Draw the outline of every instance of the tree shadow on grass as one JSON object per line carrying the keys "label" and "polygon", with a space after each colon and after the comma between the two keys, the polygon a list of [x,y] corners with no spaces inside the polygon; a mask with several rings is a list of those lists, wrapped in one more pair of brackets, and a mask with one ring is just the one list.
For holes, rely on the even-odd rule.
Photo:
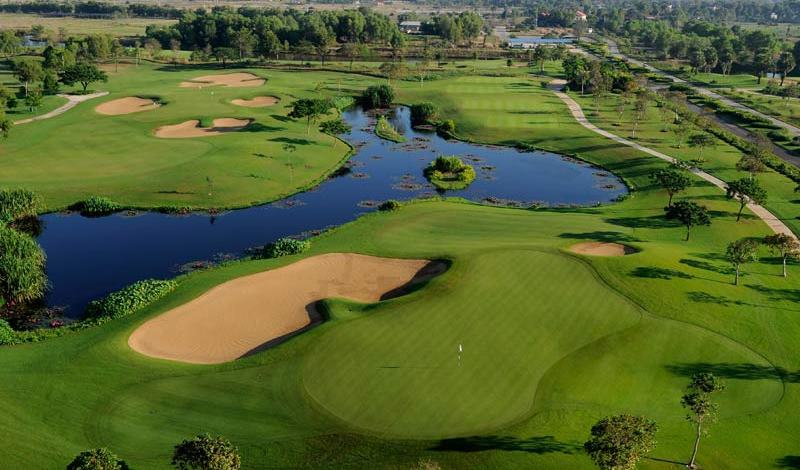
{"label": "tree shadow on grass", "polygon": [[800,302],[800,289],[780,289],[772,288],[760,285],[745,285],[750,289],[754,290],[767,296],[770,301],[783,301]]}
{"label": "tree shadow on grass", "polygon": [[567,443],[556,440],[553,436],[535,436],[528,438],[519,438],[511,436],[472,436],[459,438],[443,439],[434,447],[429,450],[447,452],[475,452],[495,450],[516,451],[538,454],[555,453],[572,454],[581,450],[582,446],[576,443]]}
{"label": "tree shadow on grass", "polygon": [[733,275],[736,271],[731,267],[724,267],[704,261],[690,258],[683,258],[679,260],[679,263],[698,269],[717,273],[727,275]]}
{"label": "tree shadow on grass", "polygon": [[780,468],[791,469],[800,469],[800,456],[792,455],[787,455],[776,460],[776,466]]}
{"label": "tree shadow on grass", "polygon": [[631,270],[631,275],[641,278],[656,279],[670,280],[674,278],[687,279],[691,279],[695,276],[677,270],[652,266],[641,266]]}
{"label": "tree shadow on grass", "polygon": [[285,143],[295,145],[309,145],[314,143],[312,141],[305,139],[292,138],[286,137],[278,137],[276,138],[268,139],[269,141]]}
{"label": "tree shadow on grass", "polygon": [[287,129],[284,127],[274,126],[270,126],[255,122],[240,130],[240,132],[277,132],[284,131]]}
{"label": "tree shadow on grass", "polygon": [[758,305],[739,300],[735,300],[722,296],[717,296],[701,291],[693,291],[687,292],[687,296],[691,301],[701,303],[711,303],[726,307],[735,306],[747,306],[758,307]]}
{"label": "tree shadow on grass", "polygon": [[606,222],[615,225],[631,228],[649,228],[653,229],[666,228],[671,228],[680,227],[679,223],[667,219],[662,215],[656,215],[658,216],[635,217],[628,217],[608,218],[603,220]]}
{"label": "tree shadow on grass", "polygon": [[280,122],[290,122],[294,121],[290,117],[276,114],[272,114],[270,117]]}
{"label": "tree shadow on grass", "polygon": [[665,368],[671,373],[678,376],[689,377],[697,373],[704,372],[709,372],[721,378],[745,380],[780,380],[785,382],[796,383],[800,382],[800,371],[788,371],[781,367],[766,366],[762,365],[743,363],[718,363],[696,362],[694,363],[678,363],[666,365]]}
{"label": "tree shadow on grass", "polygon": [[635,237],[620,232],[610,231],[593,231],[595,232],[571,233],[562,233],[557,236],[560,238],[582,240],[593,240],[603,242],[640,242],[641,240]]}

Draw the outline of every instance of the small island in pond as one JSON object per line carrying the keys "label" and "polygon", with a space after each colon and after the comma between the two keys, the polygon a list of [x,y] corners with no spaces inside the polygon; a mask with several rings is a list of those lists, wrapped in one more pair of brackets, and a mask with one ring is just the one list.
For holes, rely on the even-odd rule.
{"label": "small island in pond", "polygon": [[427,179],[438,189],[453,190],[463,189],[467,187],[474,181],[476,174],[473,167],[464,163],[457,156],[439,156],[429,164],[424,173]]}

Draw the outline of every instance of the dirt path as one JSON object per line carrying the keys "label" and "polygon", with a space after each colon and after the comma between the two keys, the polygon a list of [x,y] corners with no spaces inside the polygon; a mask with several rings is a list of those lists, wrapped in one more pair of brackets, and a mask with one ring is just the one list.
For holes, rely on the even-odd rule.
{"label": "dirt path", "polygon": [[671,80],[675,83],[680,83],[689,86],[699,94],[719,101],[732,108],[749,113],[767,120],[773,124],[786,130],[794,136],[800,136],[800,128],[769,115],[760,112],[724,96],[718,94],[704,87],[693,85],[687,81],[667,73],[649,64],[627,56],[621,53],[615,41],[608,39],[604,39],[609,48],[610,55],[628,62],[634,65],[644,68],[653,73],[658,74]]}
{"label": "dirt path", "polygon": [[24,119],[14,122],[14,125],[18,125],[51,118],[58,116],[73,108],[83,102],[91,99],[108,95],[108,92],[98,92],[92,94],[80,95],[58,94],[57,96],[65,98],[69,101],[68,102],[52,111],[35,117]]}
{"label": "dirt path", "polygon": [[328,298],[345,298],[363,302],[375,302],[401,294],[409,283],[428,278],[444,270],[444,264],[431,261],[384,258],[348,253],[332,253],[310,257],[282,267],[235,279],[216,286],[199,297],[154,318],[139,326],[127,340],[131,348],[147,356],[192,363],[212,364],[231,361],[262,349],[278,339],[302,330],[320,319],[315,307],[317,301]]}
{"label": "dirt path", "polygon": [[[675,163],[677,159],[618,136],[612,133],[599,128],[588,120],[579,104],[571,97],[559,90],[566,84],[564,80],[557,79],[550,82],[550,87],[555,93],[568,107],[572,115],[583,127],[612,140],[671,163]],[[797,238],[795,234],[778,218],[762,206],[748,202],[747,207],[768,225],[773,232],[785,234]],[[693,169],[692,173],[726,192],[726,183],[718,178],[701,170]]]}

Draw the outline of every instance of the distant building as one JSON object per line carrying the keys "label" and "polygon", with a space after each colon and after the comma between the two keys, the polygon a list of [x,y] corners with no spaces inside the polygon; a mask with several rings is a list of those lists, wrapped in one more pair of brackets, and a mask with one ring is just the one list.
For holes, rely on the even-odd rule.
{"label": "distant building", "polygon": [[577,12],[576,10],[575,19],[577,21],[587,21],[587,15],[583,12],[579,10]]}
{"label": "distant building", "polygon": [[399,26],[402,31],[408,34],[418,34],[421,29],[421,21],[402,21]]}
{"label": "distant building", "polygon": [[516,37],[508,39],[509,47],[516,49],[531,49],[541,45],[548,45],[569,44],[574,42],[574,38],[554,38],[532,37]]}

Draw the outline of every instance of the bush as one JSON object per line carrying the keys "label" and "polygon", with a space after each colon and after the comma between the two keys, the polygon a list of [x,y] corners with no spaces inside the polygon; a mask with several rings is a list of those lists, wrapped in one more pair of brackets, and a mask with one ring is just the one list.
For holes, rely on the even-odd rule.
{"label": "bush", "polygon": [[86,215],[106,215],[121,210],[122,206],[106,197],[98,196],[92,196],[74,206],[83,214]]}
{"label": "bush", "polygon": [[401,207],[401,203],[400,202],[396,200],[391,199],[386,201],[385,201],[378,206],[378,210],[381,211],[393,211]]}
{"label": "bush", "polygon": [[473,167],[465,164],[456,156],[441,156],[429,164],[425,171],[425,175],[432,184],[440,189],[452,190],[465,188],[475,179],[476,175]]}
{"label": "bush", "polygon": [[412,126],[423,125],[435,121],[437,113],[435,105],[429,102],[422,102],[424,103],[415,104],[410,107]]}
{"label": "bush", "polygon": [[389,85],[384,84],[380,85],[369,86],[363,93],[361,98],[362,106],[367,109],[381,108],[388,107],[394,100],[394,91]]}
{"label": "bush", "polygon": [[35,217],[41,206],[41,200],[38,195],[29,190],[21,189],[4,189],[0,191],[0,223],[9,223],[22,218],[31,217]]}
{"label": "bush", "polygon": [[0,345],[5,345],[14,344],[16,341],[15,332],[8,323],[8,322],[0,318]]}
{"label": "bush", "polygon": [[82,452],[65,468],[68,470],[126,470],[129,468],[124,461],[121,460],[114,454],[106,448],[99,448]]}
{"label": "bush", "polygon": [[375,129],[375,134],[379,137],[383,139],[398,143],[406,142],[405,136],[401,135],[388,120],[385,116],[382,115],[378,117]]}
{"label": "bush", "polygon": [[86,309],[87,316],[94,317],[100,317],[117,318],[131,314],[143,308],[167,294],[177,287],[177,280],[164,280],[146,279],[133,284],[109,295],[102,299],[90,302]]}
{"label": "bush", "polygon": [[299,240],[288,238],[281,238],[265,246],[262,252],[262,258],[275,258],[297,254],[301,253],[310,248],[311,244],[309,240]]}
{"label": "bush", "polygon": [[47,279],[44,271],[45,263],[45,255],[38,243],[30,236],[0,225],[0,296],[6,303],[5,310],[12,308],[14,304],[24,303],[40,299],[44,295],[47,284]]}
{"label": "bush", "polygon": [[240,457],[236,448],[226,439],[222,437],[215,437],[205,434],[183,442],[175,446],[171,465],[181,470],[197,469],[210,470],[238,470],[241,465]]}
{"label": "bush", "polygon": [[442,134],[446,136],[450,136],[454,135],[456,127],[454,122],[451,118],[450,120],[445,120],[440,122],[437,126],[437,131]]}

